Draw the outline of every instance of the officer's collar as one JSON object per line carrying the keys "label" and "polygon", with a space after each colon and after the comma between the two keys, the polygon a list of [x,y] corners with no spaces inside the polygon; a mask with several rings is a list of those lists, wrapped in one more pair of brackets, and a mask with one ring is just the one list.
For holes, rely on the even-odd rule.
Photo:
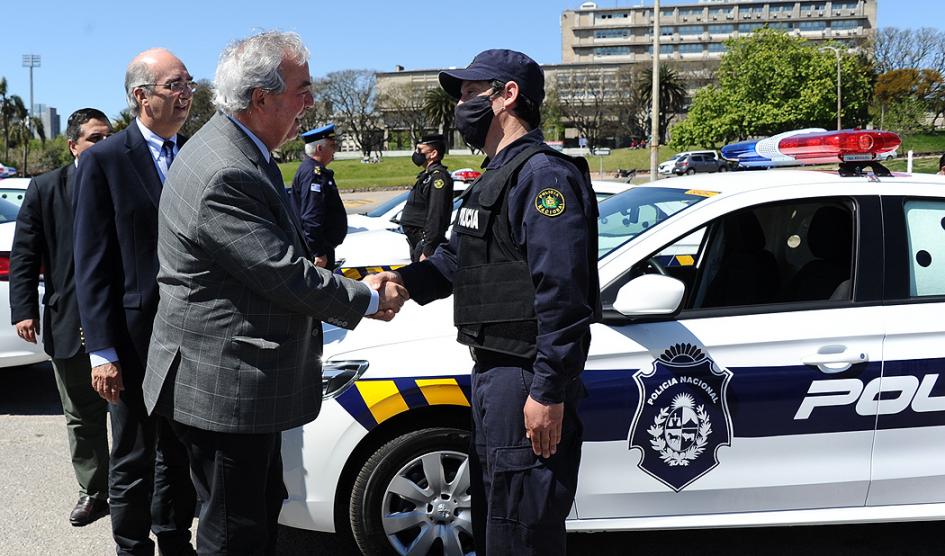
{"label": "officer's collar", "polygon": [[526,148],[544,142],[543,134],[540,128],[535,128],[520,137],[499,152],[492,158],[486,158],[483,163],[482,167],[488,170],[499,168],[516,155]]}

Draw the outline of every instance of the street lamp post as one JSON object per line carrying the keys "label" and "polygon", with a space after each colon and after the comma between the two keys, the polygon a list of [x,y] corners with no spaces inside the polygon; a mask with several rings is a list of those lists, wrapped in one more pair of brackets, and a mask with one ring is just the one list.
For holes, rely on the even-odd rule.
{"label": "street lamp post", "polygon": [[653,47],[652,70],[651,111],[650,165],[650,181],[656,181],[658,177],[659,120],[659,66],[660,32],[659,26],[660,20],[660,15],[659,0],[654,0],[653,17]]}
{"label": "street lamp post", "polygon": [[825,46],[818,49],[821,51],[830,50],[836,55],[837,69],[837,130],[841,130],[841,51],[839,48],[831,46]]}
{"label": "street lamp post", "polygon": [[37,68],[41,66],[41,59],[40,55],[34,54],[24,54],[22,57],[22,66],[29,68],[30,90],[30,96],[29,117],[28,126],[31,140],[33,133],[33,118],[35,115],[33,110],[34,106],[33,87],[33,68]]}

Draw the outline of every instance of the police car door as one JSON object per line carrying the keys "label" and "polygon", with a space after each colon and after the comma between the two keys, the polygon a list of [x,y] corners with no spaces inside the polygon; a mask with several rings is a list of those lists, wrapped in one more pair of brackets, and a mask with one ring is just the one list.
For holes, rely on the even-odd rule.
{"label": "police car door", "polygon": [[710,514],[865,505],[875,418],[854,411],[856,386],[880,375],[882,341],[881,306],[855,306],[880,296],[879,197],[854,198],[836,191],[835,196],[782,201],[790,192],[761,190],[723,199],[690,218],[676,218],[630,245],[622,274],[601,265],[604,307],[612,306],[620,287],[639,275],[656,272],[679,278],[686,287],[681,313],[673,317],[632,321],[610,309],[610,321],[596,328],[585,378],[590,394],[583,407],[585,441],[576,507],[579,519]]}
{"label": "police car door", "polygon": [[[942,197],[942,183],[912,187],[915,194],[883,198],[884,221],[886,228],[886,305],[884,309],[887,332],[884,348],[883,378],[864,385],[860,400],[879,398],[877,426],[872,482],[868,502],[870,506],[945,502],[945,383],[945,231],[945,201]],[[896,182],[897,191],[910,187]]]}

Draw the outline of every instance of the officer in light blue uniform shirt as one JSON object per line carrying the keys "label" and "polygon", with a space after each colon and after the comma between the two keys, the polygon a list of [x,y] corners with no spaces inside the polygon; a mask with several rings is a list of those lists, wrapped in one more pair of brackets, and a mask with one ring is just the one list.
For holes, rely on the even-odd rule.
{"label": "officer in light blue uniform shirt", "polygon": [[333,123],[300,134],[305,143],[305,158],[300,165],[293,179],[290,195],[293,206],[301,222],[305,239],[314,256],[314,263],[318,266],[332,270],[335,265],[334,249],[343,242],[347,232],[347,216],[334,177],[334,172],[326,167],[333,161],[337,146],[335,138],[336,130]]}

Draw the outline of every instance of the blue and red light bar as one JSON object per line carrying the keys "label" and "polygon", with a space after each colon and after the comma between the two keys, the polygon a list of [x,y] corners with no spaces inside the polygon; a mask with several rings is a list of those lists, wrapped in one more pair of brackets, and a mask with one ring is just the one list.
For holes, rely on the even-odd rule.
{"label": "blue and red light bar", "polygon": [[738,162],[739,167],[754,168],[763,168],[846,162],[856,162],[880,160],[890,158],[901,144],[901,140],[895,133],[878,130],[850,130],[828,131],[818,128],[811,128],[782,133],[765,139],[740,142],[727,145],[720,150],[724,159]]}

